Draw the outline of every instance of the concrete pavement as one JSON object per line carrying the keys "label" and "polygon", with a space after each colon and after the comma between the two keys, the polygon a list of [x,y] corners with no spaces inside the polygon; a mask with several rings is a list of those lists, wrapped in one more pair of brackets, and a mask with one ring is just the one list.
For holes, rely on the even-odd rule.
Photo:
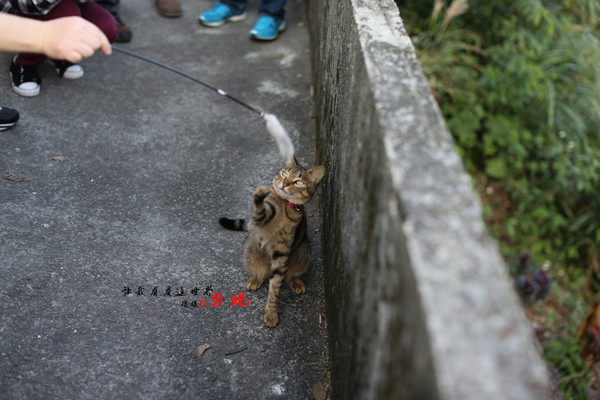
{"label": "concrete pavement", "polygon": [[[272,399],[310,399],[316,381],[325,382],[327,350],[316,201],[308,208],[314,254],[305,295],[298,296],[284,289],[280,306],[280,325],[270,330],[261,322],[268,288],[252,292],[245,290],[246,274],[240,257],[244,234],[223,231],[218,224],[219,216],[248,217],[251,192],[257,185],[268,183],[282,164],[275,142],[269,136],[261,119],[241,106],[180,76],[116,52],[110,56],[99,54],[82,62],[86,76],[74,82],[57,77],[47,64],[41,67],[42,89],[38,98],[22,98],[11,90],[8,75],[9,54],[0,54],[0,105],[18,109],[22,117],[17,126],[0,134],[0,399]],[[288,29],[275,43],[250,42],[247,35],[257,16],[258,1],[249,1],[247,20],[214,29],[200,27],[195,17],[212,6],[212,1],[182,1],[184,16],[176,20],[159,17],[152,1],[128,0],[121,4],[121,16],[133,29],[133,41],[116,45],[170,65],[222,89],[256,107],[277,115],[292,137],[301,163],[313,166],[313,133],[310,117],[308,34],[304,25],[304,2],[288,0]],[[196,359],[194,350],[203,343],[212,346]],[[27,181],[19,182],[4,178],[9,173],[25,176]],[[212,305],[222,295],[221,307]]]}

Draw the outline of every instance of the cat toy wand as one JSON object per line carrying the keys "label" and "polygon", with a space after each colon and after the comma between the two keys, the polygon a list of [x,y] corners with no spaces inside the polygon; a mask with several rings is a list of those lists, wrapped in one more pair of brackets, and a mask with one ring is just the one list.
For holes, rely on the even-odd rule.
{"label": "cat toy wand", "polygon": [[276,141],[278,145],[279,151],[286,162],[293,157],[295,152],[293,144],[289,136],[275,115],[263,112],[257,109],[229,94],[225,91],[219,88],[213,86],[179,70],[139,54],[134,52],[117,47],[111,46],[114,51],[142,60],[168,70],[193,81],[214,91],[219,95],[224,96],[258,115],[266,121],[266,126],[269,133]]}

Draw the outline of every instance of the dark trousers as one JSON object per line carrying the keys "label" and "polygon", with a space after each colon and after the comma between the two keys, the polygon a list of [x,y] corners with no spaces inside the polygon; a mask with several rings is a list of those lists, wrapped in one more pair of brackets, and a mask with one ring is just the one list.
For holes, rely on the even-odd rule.
{"label": "dark trousers", "polygon": [[[284,19],[285,13],[284,7],[287,0],[261,0],[259,7],[259,15],[268,15],[280,19]],[[247,4],[247,0],[220,0],[222,4],[224,4],[231,8],[235,13],[239,13],[244,12]]]}

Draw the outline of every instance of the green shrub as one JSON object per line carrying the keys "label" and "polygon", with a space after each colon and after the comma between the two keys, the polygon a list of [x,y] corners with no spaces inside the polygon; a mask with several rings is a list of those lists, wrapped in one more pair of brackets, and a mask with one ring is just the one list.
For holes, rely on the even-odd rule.
{"label": "green shrub", "polygon": [[545,344],[547,360],[556,367],[563,379],[559,384],[567,399],[590,398],[585,389],[590,377],[580,356],[581,350],[573,333],[573,327],[579,323],[587,299],[600,290],[600,47],[598,23],[600,0],[472,0],[426,1],[416,2],[397,0],[403,20],[411,36],[424,71],[457,145],[457,149],[473,178],[484,203],[484,213],[493,236],[497,238],[506,255],[528,248],[537,259],[552,261],[552,273],[559,276],[559,287],[574,294],[562,297],[573,304],[562,307],[574,312],[560,325],[558,314],[551,314],[552,328],[561,332]]}
{"label": "green shrub", "polygon": [[510,199],[511,212],[503,222],[503,240],[533,249],[540,257],[552,258],[561,263],[583,267],[589,266],[600,242],[600,136],[598,130],[600,119],[600,43],[597,38],[596,12],[600,7],[599,0],[559,1],[469,1],[454,0],[446,7],[442,1],[419,2],[414,8],[408,2],[399,0],[401,13],[410,32],[425,73],[438,100],[467,168],[473,173],[482,172],[486,178],[484,182],[501,182]]}

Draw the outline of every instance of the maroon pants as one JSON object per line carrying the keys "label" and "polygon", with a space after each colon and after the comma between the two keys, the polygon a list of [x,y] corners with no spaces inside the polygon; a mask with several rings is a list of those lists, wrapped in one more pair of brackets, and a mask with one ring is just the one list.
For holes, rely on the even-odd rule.
{"label": "maroon pants", "polygon": [[[118,28],[115,20],[113,16],[92,0],[82,4],[77,3],[72,0],[61,0],[48,14],[39,16],[22,15],[29,18],[41,20],[52,20],[69,16],[79,16],[89,21],[97,26],[107,37],[111,44],[117,38],[118,32]],[[45,54],[27,53],[20,53],[16,61],[19,65],[36,67],[43,63],[47,58]]]}

